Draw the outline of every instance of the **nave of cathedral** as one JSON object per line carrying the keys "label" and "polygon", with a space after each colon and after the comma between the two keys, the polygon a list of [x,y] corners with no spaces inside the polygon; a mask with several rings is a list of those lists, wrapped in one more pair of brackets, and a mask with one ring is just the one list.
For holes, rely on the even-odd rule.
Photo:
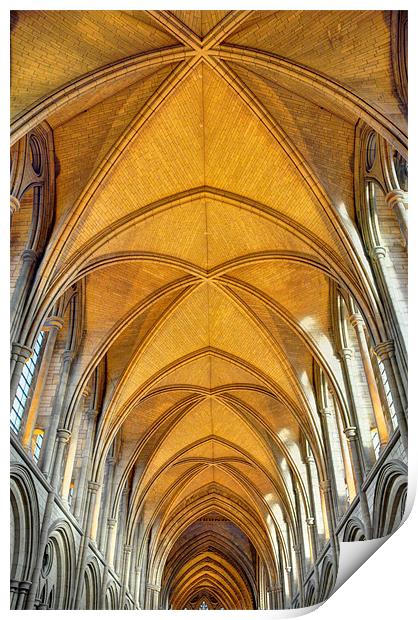
{"label": "nave of cathedral", "polygon": [[10,385],[11,511],[10,588],[12,609],[226,609],[282,609],[306,607],[327,599],[335,585],[341,542],[380,538],[398,529],[404,513],[407,488],[407,248],[408,220],[407,111],[407,13],[403,11],[153,11],[17,11],[11,12],[11,380]]}

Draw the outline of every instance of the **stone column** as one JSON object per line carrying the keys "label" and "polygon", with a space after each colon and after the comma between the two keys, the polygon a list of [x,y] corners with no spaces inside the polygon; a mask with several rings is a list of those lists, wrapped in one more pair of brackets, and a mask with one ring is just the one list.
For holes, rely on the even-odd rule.
{"label": "stone column", "polygon": [[100,488],[100,484],[89,480],[87,488],[86,519],[85,529],[81,539],[77,567],[75,592],[73,605],[73,609],[77,610],[79,606],[81,597],[84,579],[84,571],[85,573],[88,546],[91,530],[93,511],[96,496]]}
{"label": "stone column", "polygon": [[[299,491],[293,478],[293,489],[295,500],[296,524],[298,532],[299,547],[302,551],[304,548],[304,540],[302,522],[302,515],[301,504],[299,495]],[[300,562],[300,566],[302,581],[303,583],[303,577],[305,572],[305,568],[304,555],[301,553],[299,558]]]}
{"label": "stone column", "polygon": [[13,343],[11,353],[11,370],[10,393],[10,410],[12,407],[24,365],[34,352],[30,348],[18,343]]}
{"label": "stone column", "polygon": [[19,585],[18,592],[18,596],[16,606],[16,610],[23,610],[24,608],[25,602],[27,598],[29,590],[30,590],[31,582],[27,581],[22,581]]}
{"label": "stone column", "polygon": [[313,469],[315,465],[314,458],[312,454],[308,454],[306,458],[305,462],[307,477],[307,483],[309,500],[310,504],[311,514],[314,519],[314,525],[312,530],[313,538],[312,543],[314,547],[316,554],[318,549],[318,533],[316,523],[318,516],[317,508],[314,494],[313,483]]}
{"label": "stone column", "polygon": [[104,484],[104,499],[103,512],[100,525],[98,540],[98,547],[103,550],[106,545],[106,541],[107,523],[109,512],[110,504],[112,496],[112,492],[114,472],[114,468],[116,461],[115,457],[112,456],[107,458],[107,473],[106,480]]}
{"label": "stone column", "polygon": [[89,409],[86,413],[87,419],[87,427],[86,440],[80,473],[74,506],[74,515],[80,522],[82,515],[85,504],[83,502],[87,478],[89,474],[89,469],[93,436],[94,425],[97,414],[97,410],[93,409]]}
{"label": "stone column", "polygon": [[115,552],[115,559],[114,563],[116,572],[121,572],[122,548],[122,541],[124,540],[127,517],[128,491],[126,485],[121,495],[119,511],[119,521],[120,535],[118,538],[116,547]]}
{"label": "stone column", "polygon": [[[353,427],[358,428],[359,426],[356,409],[356,402],[352,380],[352,371],[351,367],[352,353],[352,348],[345,347],[339,352],[341,358],[344,381],[347,392],[351,420],[350,423]],[[372,468],[373,462],[370,453],[365,454],[361,440],[361,433],[358,431],[360,442],[358,446],[359,448],[359,459],[361,472],[362,474]]]}
{"label": "stone column", "polygon": [[298,570],[298,577],[299,595],[300,607],[304,607],[305,597],[303,579],[304,581],[303,568],[302,553],[302,549],[300,544],[295,544],[294,549],[296,558],[296,562]]}
{"label": "stone column", "polygon": [[154,584],[148,583],[146,593],[146,605],[145,609],[150,610],[158,610],[159,601],[159,597],[160,587]]}
{"label": "stone column", "polygon": [[338,540],[336,534],[336,521],[334,508],[334,504],[332,496],[332,489],[331,484],[329,480],[324,480],[320,482],[320,488],[323,495],[327,513],[328,515],[328,521],[330,537],[330,545],[333,557],[335,568],[338,572]]}
{"label": "stone column", "polygon": [[135,569],[135,580],[134,595],[134,599],[135,607],[140,610],[140,603],[139,599],[140,591],[141,572],[141,568],[137,566]]}
{"label": "stone column", "polygon": [[99,516],[100,515],[101,501],[103,489],[103,470],[100,479],[100,489],[96,495],[93,508],[93,512],[90,532],[90,536],[91,540],[97,544],[97,536]]}
{"label": "stone column", "polygon": [[408,194],[402,190],[396,189],[387,194],[385,197],[386,202],[388,205],[395,213],[403,239],[406,246],[408,242],[408,221],[407,210],[405,206],[408,202]]}
{"label": "stone column", "polygon": [[387,443],[389,438],[387,426],[383,409],[381,403],[378,388],[371,361],[368,346],[364,329],[364,321],[360,314],[356,313],[348,317],[355,330],[362,360],[368,387],[380,440],[382,450]]}
{"label": "stone column", "polygon": [[57,492],[59,491],[61,472],[62,460],[66,443],[68,442],[71,436],[71,432],[66,429],[58,429],[57,434],[56,447],[54,463],[52,470],[51,479],[50,483],[52,488]]}
{"label": "stone column", "polygon": [[288,608],[292,608],[293,594],[292,572],[292,567],[293,566],[289,565],[285,567],[285,569],[288,587]]}
{"label": "stone column", "polygon": [[38,257],[37,253],[31,249],[27,249],[23,251],[21,258],[22,260],[22,266],[18,277],[16,283],[11,302],[10,320],[11,326],[11,333],[14,338],[17,336],[18,328],[27,296],[28,289],[32,281]]}
{"label": "stone column", "polygon": [[360,462],[359,446],[358,442],[357,431],[356,427],[347,427],[344,431],[345,434],[350,447],[350,452],[353,465],[354,474],[357,493],[359,496],[360,505],[362,516],[366,531],[366,539],[372,539],[372,530],[370,513],[366,494],[365,493],[362,488],[363,482],[363,475]]}
{"label": "stone column", "polygon": [[[71,438],[65,466],[61,491],[61,497],[66,504],[68,504],[68,500],[74,466],[78,443],[79,433],[81,425],[82,416],[84,411],[84,406],[79,401],[73,423]],[[86,394],[82,394],[82,398],[86,399]]]}
{"label": "stone column", "polygon": [[146,609],[146,605],[147,601],[146,596],[146,587],[148,575],[148,561],[149,557],[150,537],[149,533],[148,536],[147,543],[143,555],[141,559],[142,573],[142,577],[140,587],[140,603],[143,609]]}
{"label": "stone column", "polygon": [[17,580],[10,580],[10,609],[12,610],[16,609],[17,598],[18,596],[19,581]]}
{"label": "stone column", "polygon": [[62,318],[54,316],[50,316],[46,321],[43,329],[48,332],[46,343],[42,356],[34,390],[30,402],[29,406],[22,438],[22,445],[25,450],[30,451],[33,431],[35,427],[39,406],[49,369],[55,346],[57,336],[64,323]]}
{"label": "stone column", "polygon": [[120,604],[120,609],[124,609],[124,605],[126,596],[126,593],[128,589],[128,585],[130,566],[131,556],[132,550],[132,546],[125,544],[123,550],[122,570],[121,581]]}
{"label": "stone column", "polygon": [[117,527],[118,520],[114,518],[107,518],[107,526],[106,549],[105,555],[106,561],[112,568],[114,565],[114,559],[116,539]]}
{"label": "stone column", "polygon": [[290,601],[289,600],[289,605],[291,608],[293,597],[293,587],[292,564],[292,557],[291,553],[292,547],[291,535],[289,523],[285,520],[286,528],[286,532],[288,552],[289,563],[285,568],[288,578],[288,585]]}
{"label": "stone column", "polygon": [[320,411],[320,416],[322,423],[323,434],[327,461],[327,468],[330,484],[332,488],[332,492],[330,496],[334,508],[333,513],[338,514],[337,494],[336,490],[337,488],[335,478],[335,471],[333,459],[333,447],[331,443],[329,424],[329,419],[331,416],[331,410],[327,407],[323,407]]}
{"label": "stone column", "polygon": [[271,605],[270,609],[276,610],[284,608],[283,601],[283,589],[281,584],[276,584],[270,588],[270,595]]}
{"label": "stone column", "polygon": [[306,519],[308,533],[309,543],[310,544],[312,561],[315,578],[315,580],[318,587],[320,582],[318,567],[317,564],[317,534],[315,521],[314,517],[311,516]]}
{"label": "stone column", "polygon": [[334,409],[336,412],[336,417],[337,427],[343,462],[346,482],[348,491],[349,500],[350,504],[354,498],[356,494],[356,487],[354,477],[353,470],[346,438],[344,434],[344,430],[342,424],[341,418],[338,414],[336,403],[334,398]]}
{"label": "stone column", "polygon": [[60,381],[56,391],[52,409],[49,427],[46,429],[43,449],[40,461],[40,468],[46,478],[50,477],[52,468],[51,466],[57,431],[61,416],[67,385],[69,374],[73,357],[73,353],[67,349],[63,354],[60,375]]}
{"label": "stone column", "polygon": [[406,451],[408,448],[408,425],[404,405],[405,400],[403,392],[403,387],[397,375],[397,363],[395,357],[395,350],[393,341],[388,341],[377,344],[374,350],[379,360],[383,363],[392,396],[395,413],[401,435],[402,441]]}

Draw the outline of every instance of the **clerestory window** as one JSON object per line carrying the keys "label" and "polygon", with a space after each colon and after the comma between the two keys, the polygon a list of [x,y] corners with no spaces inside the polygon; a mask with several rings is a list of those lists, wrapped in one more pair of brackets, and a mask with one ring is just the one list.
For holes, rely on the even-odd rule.
{"label": "clerestory window", "polygon": [[44,436],[44,430],[42,429],[35,429],[34,431],[32,440],[33,444],[33,455],[35,462],[38,462],[40,455],[41,450]]}
{"label": "clerestory window", "polygon": [[42,330],[36,340],[32,356],[27,360],[23,368],[14,399],[10,415],[10,425],[12,430],[18,435],[23,417],[27,404],[30,390],[38,360],[39,361],[45,334]]}

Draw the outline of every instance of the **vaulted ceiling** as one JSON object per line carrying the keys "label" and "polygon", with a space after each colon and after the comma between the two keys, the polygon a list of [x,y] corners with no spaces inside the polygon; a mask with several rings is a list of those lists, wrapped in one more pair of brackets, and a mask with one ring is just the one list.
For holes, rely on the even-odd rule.
{"label": "vaulted ceiling", "polygon": [[[82,277],[85,282],[85,335],[72,378],[75,393],[80,390],[99,361],[106,355],[107,386],[98,444],[96,468],[118,433],[123,447],[119,479],[135,476],[131,511],[141,528],[171,541],[172,548],[161,550],[168,580],[174,579],[176,606],[212,592],[219,606],[231,606],[238,596],[232,585],[242,581],[251,594],[251,570],[244,570],[254,548],[272,564],[273,530],[292,511],[291,476],[305,486],[301,469],[303,440],[309,440],[320,470],[325,459],[313,389],[313,364],[316,359],[337,386],[341,378],[333,340],[329,289],[334,281],[359,299],[364,312],[372,314],[375,301],[370,271],[354,227],[353,164],[355,125],[360,118],[376,128],[401,150],[405,144],[406,123],[394,87],[391,64],[390,13],[380,11],[20,11],[13,16],[12,59],[12,140],[44,120],[53,128],[57,169],[55,226],[37,280],[39,308]],[[234,559],[224,531],[202,526],[201,517],[213,512],[228,523],[231,541],[248,540],[241,556]],[[184,580],[178,565],[178,541],[195,532],[201,543],[185,561],[194,579]],[[28,53],[36,36],[37,55]],[[252,596],[241,593],[247,607]]]}

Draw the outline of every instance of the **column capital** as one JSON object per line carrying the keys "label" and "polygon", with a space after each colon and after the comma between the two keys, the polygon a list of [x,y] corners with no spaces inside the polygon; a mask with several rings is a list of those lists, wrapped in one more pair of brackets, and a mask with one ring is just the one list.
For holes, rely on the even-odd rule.
{"label": "column capital", "polygon": [[65,349],[62,355],[63,362],[66,363],[71,362],[74,357],[74,352],[71,350]]}
{"label": "column capital", "polygon": [[290,574],[292,571],[292,567],[293,566],[289,565],[285,567],[286,572]]}
{"label": "column capital", "polygon": [[331,484],[329,480],[322,480],[319,485],[321,489],[323,492],[327,492],[331,490]]}
{"label": "column capital", "polygon": [[331,416],[332,412],[331,411],[328,407],[324,407],[320,409],[320,413],[324,416]]}
{"label": "column capital", "polygon": [[385,197],[386,202],[388,206],[393,208],[397,202],[406,203],[408,203],[408,193],[400,189],[395,189],[388,193]]}
{"label": "column capital", "polygon": [[393,340],[389,340],[384,342],[379,343],[373,348],[378,358],[383,361],[384,360],[391,357],[394,353],[395,349]]}
{"label": "column capital", "polygon": [[160,592],[161,588],[161,587],[155,584],[149,583],[147,585],[147,589],[150,590]]}
{"label": "column capital", "polygon": [[313,527],[315,524],[315,518],[311,516],[306,519],[307,526]]}
{"label": "column capital", "polygon": [[107,461],[108,465],[112,466],[115,465],[116,461],[117,461],[116,457],[112,456],[109,456],[107,459]]}
{"label": "column capital", "polygon": [[359,313],[352,313],[348,318],[348,319],[353,326],[354,327],[358,327],[356,326],[364,324],[363,316]]}
{"label": "column capital", "polygon": [[25,262],[31,263],[35,263],[38,257],[38,253],[31,249],[26,249],[22,252],[21,257],[22,261]]}
{"label": "column capital", "polygon": [[113,529],[116,525],[117,523],[117,519],[113,518],[108,518],[107,521],[107,525],[109,529]]}
{"label": "column capital", "polygon": [[11,349],[11,359],[18,362],[24,363],[30,358],[33,353],[33,350],[26,346],[16,342],[13,342]]}
{"label": "column capital", "polygon": [[19,583],[19,590],[22,592],[29,591],[30,587],[32,584],[32,582],[30,581],[23,581]]}
{"label": "column capital", "polygon": [[352,354],[353,352],[351,348],[347,347],[344,347],[340,349],[339,354],[341,358],[347,361],[351,360],[352,358]]}
{"label": "column capital", "polygon": [[88,489],[92,494],[96,494],[99,490],[101,486],[100,483],[93,481],[88,481]]}
{"label": "column capital", "polygon": [[18,198],[12,195],[10,195],[10,214],[12,215],[20,209],[20,202]]}
{"label": "column capital", "polygon": [[349,441],[356,439],[357,435],[357,428],[354,426],[350,426],[346,428],[343,431]]}
{"label": "column capital", "polygon": [[57,440],[61,443],[67,443],[71,436],[71,432],[67,429],[61,428],[57,430]]}
{"label": "column capital", "polygon": [[90,409],[87,409],[86,414],[89,419],[93,419],[96,417],[98,412],[97,409],[92,408],[88,408]]}
{"label": "column capital", "polygon": [[54,330],[54,329],[58,331],[62,328],[64,324],[64,320],[60,317],[51,315],[47,318],[44,323],[43,328],[44,331],[50,331]]}
{"label": "column capital", "polygon": [[130,554],[132,551],[132,545],[125,544],[123,549],[125,554]]}
{"label": "column capital", "polygon": [[17,591],[18,587],[20,582],[19,581],[14,579],[10,579],[10,589],[13,591]]}
{"label": "column capital", "polygon": [[376,261],[383,260],[386,256],[387,251],[385,247],[381,246],[374,246],[374,247],[370,249],[369,254],[372,260]]}

